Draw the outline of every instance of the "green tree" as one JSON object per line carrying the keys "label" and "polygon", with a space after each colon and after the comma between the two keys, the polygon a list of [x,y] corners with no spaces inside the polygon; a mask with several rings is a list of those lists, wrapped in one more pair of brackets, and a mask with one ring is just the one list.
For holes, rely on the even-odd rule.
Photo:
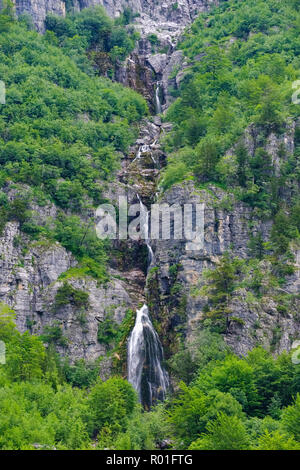
{"label": "green tree", "polygon": [[204,385],[208,389],[216,389],[221,391],[224,393],[230,393],[242,406],[244,411],[250,415],[255,415],[259,402],[259,397],[255,381],[255,374],[253,369],[247,362],[232,355],[229,355],[222,363],[217,364],[207,371],[200,373],[197,382],[203,390]]}
{"label": "green tree", "polygon": [[209,283],[203,287],[202,292],[208,297],[209,301],[205,315],[207,318],[211,318],[217,326],[224,330],[228,329],[230,321],[230,316],[231,310],[229,305],[238,277],[238,273],[239,265],[238,260],[232,260],[227,252],[221,259],[218,265],[213,269],[209,270],[204,274],[205,278]]}
{"label": "green tree", "polygon": [[110,378],[105,382],[99,381],[92,389],[88,398],[88,402],[91,418],[90,427],[93,434],[98,433],[103,427],[108,427],[114,432],[125,431],[129,416],[133,413],[136,402],[136,393],[130,384],[124,380],[119,378]]}
{"label": "green tree", "polygon": [[11,25],[15,19],[14,5],[12,1],[10,0],[3,0],[2,4],[2,8],[0,9],[0,33],[5,32],[9,30]]}
{"label": "green tree", "polygon": [[300,444],[291,437],[285,434],[281,434],[278,430],[271,433],[267,431],[258,439],[258,447],[255,447],[255,450],[300,450]]}
{"label": "green tree", "polygon": [[216,170],[215,168],[218,160],[219,154],[218,144],[215,139],[210,136],[207,136],[199,142],[195,150],[196,154],[197,160],[194,167],[194,171],[197,178],[201,181],[205,181],[214,180],[216,174]]}
{"label": "green tree", "polygon": [[300,442],[300,394],[297,394],[297,396],[294,404],[289,406],[283,410],[282,419],[283,425],[285,430],[294,437],[296,441]]}
{"label": "green tree", "polygon": [[43,368],[45,356],[45,349],[40,339],[35,336],[31,336],[27,331],[24,333],[15,335],[8,344],[7,349],[7,372],[10,378],[17,381],[39,379],[43,376]]}
{"label": "green tree", "polygon": [[180,383],[180,392],[178,397],[173,402],[173,408],[170,413],[170,421],[175,427],[175,433],[178,440],[183,442],[184,448],[197,438],[198,434],[203,430],[203,425],[201,422],[201,416],[206,414],[207,400],[205,394],[197,387],[187,387],[184,383]]}
{"label": "green tree", "polygon": [[190,445],[189,450],[246,450],[250,448],[250,442],[244,423],[236,416],[228,416],[222,413],[220,413],[215,421],[207,425],[207,434],[204,434]]}

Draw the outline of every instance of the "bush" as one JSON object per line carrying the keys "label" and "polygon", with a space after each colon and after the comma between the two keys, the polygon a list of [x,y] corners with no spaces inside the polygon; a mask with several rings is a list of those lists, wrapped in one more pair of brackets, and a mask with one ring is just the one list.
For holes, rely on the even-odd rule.
{"label": "bush", "polygon": [[89,304],[88,300],[89,298],[89,294],[82,290],[76,289],[68,283],[64,282],[62,286],[58,288],[55,299],[55,308],[58,308],[62,306],[70,304],[75,306],[77,308],[88,308]]}
{"label": "bush", "polygon": [[211,423],[209,423],[207,427],[208,433],[204,435],[190,445],[189,449],[194,450],[246,450],[250,448],[250,443],[245,426],[241,420],[235,416],[228,416],[222,413],[220,413],[215,421]]}
{"label": "bush", "polygon": [[44,327],[44,330],[42,336],[41,334],[41,339],[44,343],[53,344],[60,346],[65,347],[68,345],[68,340],[63,334],[62,325],[57,321],[52,325],[48,325]]}
{"label": "bush", "polygon": [[[110,180],[119,165],[119,150],[124,151],[133,143],[136,137],[135,123],[147,113],[147,106],[145,100],[135,92],[103,78],[95,77],[92,65],[88,63],[85,48],[89,44],[84,40],[86,34],[90,41],[99,40],[98,48],[99,52],[102,46],[106,25],[112,25],[112,21],[101,13],[85,10],[82,14],[76,15],[76,27],[82,31],[83,41],[77,40],[70,19],[57,18],[52,22],[61,27],[59,47],[49,30],[45,37],[27,30],[22,22],[13,22],[8,30],[2,33],[0,39],[1,60],[0,75],[6,77],[6,106],[1,108],[2,116],[0,122],[0,140],[1,184],[8,180],[33,186],[64,209],[69,208],[75,211],[82,211],[88,201],[98,204],[101,199],[102,185],[100,181]],[[23,223],[26,213],[17,202],[12,205],[11,217],[21,217]],[[111,39],[115,43],[128,40],[123,28],[119,36],[117,27],[113,27],[115,32]],[[105,30],[101,30],[100,23]]]}
{"label": "bush", "polygon": [[88,400],[91,416],[91,430],[94,435],[104,427],[107,427],[114,432],[124,431],[129,418],[133,412],[136,402],[136,393],[130,384],[124,380],[119,378],[111,378],[105,382],[100,381],[94,386],[89,395]]}

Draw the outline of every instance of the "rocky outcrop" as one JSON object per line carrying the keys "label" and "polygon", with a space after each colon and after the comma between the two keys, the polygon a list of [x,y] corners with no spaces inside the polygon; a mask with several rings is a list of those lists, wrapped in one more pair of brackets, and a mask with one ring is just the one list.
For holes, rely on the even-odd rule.
{"label": "rocky outcrop", "polygon": [[9,222],[6,226],[0,239],[0,301],[12,307],[16,314],[16,321],[18,329],[22,332],[29,329],[32,333],[39,334],[45,332],[45,326],[60,326],[62,336],[56,345],[59,352],[70,357],[73,361],[80,358],[93,360],[106,354],[107,348],[97,340],[98,329],[109,314],[116,323],[121,323],[128,309],[135,309],[142,300],[141,293],[144,286],[139,286],[139,278],[144,276],[136,269],[130,271],[122,276],[120,272],[115,270],[110,270],[110,282],[98,285],[97,281],[88,277],[69,277],[67,281],[74,289],[83,291],[88,293],[88,305],[83,309],[79,309],[71,302],[57,307],[55,299],[58,289],[64,284],[60,276],[69,269],[77,265],[77,260],[59,244],[46,241],[31,241],[20,231],[18,222]]}
{"label": "rocky outcrop", "polygon": [[160,117],[156,116],[150,120],[144,120],[141,125],[140,130],[139,137],[129,151],[128,155],[123,161],[122,169],[118,175],[118,181],[122,183],[126,189],[126,193],[129,203],[133,203],[138,193],[147,206],[153,203],[156,197],[156,190],[161,168],[165,165],[166,155],[162,150],[159,140],[161,135],[169,125],[162,123]]}
{"label": "rocky outcrop", "polygon": [[159,98],[161,105],[162,111],[166,110],[174,99],[171,94],[171,90],[179,87],[183,72],[187,64],[182,51],[173,50],[173,45],[167,44],[167,53],[152,53],[150,40],[145,39],[141,39],[138,44],[137,50],[126,59],[124,63],[118,65],[115,76],[116,80],[124,85],[134,89],[143,95],[147,100],[151,111],[154,115],[158,111],[156,104],[156,92],[158,87]]}
{"label": "rocky outcrop", "polygon": [[134,13],[138,13],[140,15],[146,15],[161,23],[165,20],[174,21],[174,23],[185,23],[192,21],[198,13],[205,11],[212,5],[218,3],[213,0],[180,0],[168,2],[165,0],[79,0],[80,8],[84,7],[99,4],[103,5],[107,11],[109,15],[116,17],[120,15],[125,8],[130,8]]}
{"label": "rocky outcrop", "polygon": [[30,15],[35,26],[39,32],[44,32],[45,28],[44,24],[47,14],[65,16],[67,10],[75,12],[91,6],[102,5],[111,17],[118,17],[124,10],[129,8],[134,14],[134,26],[141,36],[135,51],[126,61],[118,66],[116,72],[116,80],[125,85],[133,88],[145,96],[154,114],[155,110],[155,95],[156,89],[158,85],[162,107],[165,110],[172,100],[169,90],[178,86],[181,75],[176,76],[184,67],[184,57],[180,51],[174,51],[179,37],[186,26],[191,23],[198,13],[206,11],[212,6],[218,3],[218,0],[181,0],[170,2],[163,0],[73,0],[69,2],[61,0],[14,0],[18,16],[25,14]]}
{"label": "rocky outcrop", "polygon": [[134,19],[134,28],[140,32],[141,37],[134,52],[117,70],[116,77],[118,81],[139,91],[145,96],[153,112],[157,112],[155,105],[155,98],[157,87],[159,87],[159,96],[163,111],[167,108],[173,100],[169,90],[178,88],[182,75],[182,71],[187,65],[182,52],[176,50],[176,44],[185,27],[191,23],[198,13],[205,11],[218,2],[213,0],[204,1],[200,0],[183,0],[169,4],[163,1],[151,2],[143,0],[125,4],[139,15]]}
{"label": "rocky outcrop", "polygon": [[[131,9],[136,15],[135,25],[140,32],[142,37],[146,37],[149,35],[156,34],[158,38],[162,43],[175,45],[178,37],[184,27],[192,22],[199,13],[207,10],[212,6],[219,2],[215,0],[174,0],[170,2],[163,0],[99,0],[99,3],[103,5],[110,16],[118,17],[125,7]],[[97,0],[92,0],[92,3],[95,4]]]}
{"label": "rocky outcrop", "polygon": [[66,3],[62,0],[13,0],[16,10],[16,14],[19,16],[24,15],[28,15],[31,17],[32,21],[36,28],[40,32],[44,32],[45,28],[44,24],[47,14],[51,14],[61,16],[65,16],[66,12]]}
{"label": "rocky outcrop", "polygon": [[143,35],[151,34],[155,31],[159,32],[163,30],[168,31],[170,38],[177,35],[179,26],[183,27],[192,21],[199,12],[205,11],[212,5],[218,2],[215,0],[181,0],[170,2],[163,0],[72,0],[71,2],[63,0],[14,0],[17,15],[28,14],[32,17],[34,25],[41,33],[44,29],[44,21],[48,13],[52,14],[64,16],[67,8],[72,11],[79,11],[85,8],[93,6],[102,5],[111,17],[119,17],[124,10],[129,8],[138,18],[138,24]]}
{"label": "rocky outcrop", "polygon": [[[152,244],[157,267],[149,273],[147,281],[148,289],[148,299],[152,314],[161,324],[161,334],[165,341],[166,350],[172,353],[176,339],[176,331],[183,328],[187,341],[191,339],[197,329],[203,322],[208,300],[201,288],[206,282],[203,275],[205,271],[216,267],[224,253],[230,252],[232,256],[244,260],[244,266],[247,267],[252,255],[249,246],[250,238],[260,234],[264,243],[269,242],[272,225],[271,218],[261,219],[249,205],[236,201],[233,195],[212,185],[200,190],[191,180],[172,187],[158,198],[160,204],[167,203],[170,207],[176,203],[182,207],[186,204],[204,204],[204,241],[202,249],[188,250],[187,240],[156,240]],[[250,288],[240,287],[235,290],[228,307],[230,313],[224,338],[237,354],[245,354],[259,343],[274,352],[289,350],[294,340],[300,337],[300,307],[298,293],[300,289],[300,250],[298,245],[292,243],[290,248],[294,255],[294,274],[287,277],[284,285],[275,287],[272,282],[272,267],[270,262],[262,261],[257,267],[262,275],[260,296],[254,295]],[[275,173],[278,177],[284,163],[294,151],[295,122],[291,121],[286,124],[286,131],[278,136],[273,133],[262,140],[260,131],[253,124],[245,131],[243,142],[250,157],[254,157],[256,149],[263,146],[271,157]],[[281,196],[288,205],[299,190],[298,184],[294,182],[283,189]],[[247,275],[251,278],[253,272],[250,267]],[[229,149],[228,155],[233,154],[235,149]]]}
{"label": "rocky outcrop", "polygon": [[[232,257],[243,259],[246,267],[251,259],[249,244],[251,237],[260,234],[264,243],[269,242],[272,225],[272,218],[262,220],[250,206],[236,200],[233,195],[212,185],[200,190],[191,180],[171,187],[167,192],[161,194],[157,193],[157,203],[170,206],[177,205],[183,208],[185,204],[204,204],[204,226],[203,247],[190,250],[186,239],[177,240],[173,239],[166,240],[152,240],[155,264],[147,276],[147,300],[152,315],[160,326],[160,334],[164,341],[165,350],[170,354],[176,350],[177,332],[182,331],[187,341],[192,339],[199,326],[203,324],[208,299],[202,292],[201,288],[206,282],[203,275],[206,270],[215,268],[224,254],[229,251]],[[242,287],[236,289],[228,306],[230,313],[224,339],[238,355],[244,355],[259,343],[274,352],[289,350],[294,340],[300,337],[300,306],[297,294],[300,289],[300,247],[292,244],[291,249],[294,255],[294,274],[288,277],[284,286],[275,288],[272,284],[272,264],[262,260],[258,267],[263,276],[261,293],[258,297],[249,289]],[[262,139],[260,130],[253,125],[246,129],[243,139],[243,143],[250,157],[254,157],[256,150],[263,146],[271,157],[275,173],[278,177],[284,163],[294,152],[295,122],[291,120],[286,123],[285,131],[279,135],[272,133],[267,137]],[[283,188],[282,196],[288,205],[299,189],[296,182]],[[171,214],[171,226],[175,226],[175,221]],[[228,155],[234,154],[234,147],[228,151]],[[248,275],[250,279],[253,274],[250,268]]]}
{"label": "rocky outcrop", "polygon": [[[207,299],[200,289],[205,283],[203,276],[204,271],[216,267],[225,252],[230,252],[233,257],[238,257],[247,263],[251,256],[248,245],[251,235],[261,232],[264,241],[268,241],[272,222],[255,219],[250,208],[242,203],[234,203],[232,207],[226,208],[226,194],[221,190],[212,186],[204,190],[196,189],[192,181],[183,184],[176,185],[164,194],[159,204],[167,203],[170,207],[174,204],[204,204],[204,244],[202,249],[189,250],[185,240],[159,240],[152,242],[156,262],[148,277],[147,283],[148,291],[148,303],[151,308],[151,313],[161,326],[160,333],[166,350],[170,355],[176,346],[176,331],[182,327],[189,342],[204,318]],[[229,324],[224,338],[237,354],[244,354],[258,344],[277,352],[290,349],[294,340],[300,337],[300,310],[299,299],[293,295],[300,291],[300,275],[299,268],[300,250],[295,248],[295,274],[289,277],[283,290],[267,289],[261,298],[256,298],[245,289],[236,289],[230,304]],[[293,300],[287,309],[282,310],[273,299],[281,293],[291,294]],[[260,270],[265,273],[265,283],[271,267],[262,263]]]}
{"label": "rocky outcrop", "polygon": [[[274,299],[271,295],[267,295],[258,300],[250,297],[248,292],[244,289],[240,289],[235,294],[230,305],[231,313],[231,320],[228,331],[225,337],[227,344],[239,355],[245,355],[257,345],[261,345],[266,349],[276,353],[290,350],[294,341],[300,338],[300,308],[299,299],[295,298],[295,300],[288,311],[283,313]],[[296,280],[289,285],[290,289],[299,289],[299,274]],[[297,268],[298,274],[300,266],[297,263]]]}

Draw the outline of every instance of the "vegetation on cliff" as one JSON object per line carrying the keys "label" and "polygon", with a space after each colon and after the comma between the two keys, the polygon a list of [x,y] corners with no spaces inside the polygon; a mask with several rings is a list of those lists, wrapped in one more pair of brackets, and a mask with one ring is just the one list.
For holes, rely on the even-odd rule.
{"label": "vegetation on cliff", "polygon": [[129,10],[127,10],[118,18],[114,20],[108,17],[102,5],[91,8],[87,8],[79,13],[67,15],[65,18],[57,16],[48,15],[46,21],[47,37],[56,45],[60,44],[64,48],[65,52],[77,62],[79,66],[83,66],[88,71],[91,65],[86,59],[84,66],[83,57],[86,50],[90,58],[94,66],[100,66],[100,73],[113,75],[114,64],[118,61],[125,59],[134,48],[135,42],[139,35],[132,27],[124,28],[132,18]]}
{"label": "vegetation on cliff", "polygon": [[[52,18],[52,29],[58,30],[58,36],[51,30],[43,36],[28,29],[28,25],[24,20],[17,22],[8,7],[0,16],[0,77],[6,84],[6,105],[0,105],[0,172],[1,228],[9,220],[18,220],[23,230],[32,237],[46,236],[57,240],[83,262],[87,272],[101,279],[105,262],[105,245],[97,239],[91,227],[70,212],[82,214],[103,200],[102,191],[105,184],[110,181],[119,165],[120,156],[137,137],[136,123],[147,113],[147,106],[144,99],[133,91],[102,77],[96,77],[91,62],[85,54],[88,40],[100,51],[104,48],[104,37],[109,37],[114,49],[123,42],[131,41],[125,30],[114,26],[102,9],[93,12],[86,10],[74,20],[74,35],[65,37]],[[50,200],[59,208],[60,214],[54,225],[41,227],[32,219],[29,207],[32,200],[41,205],[45,205]],[[7,196],[10,187],[16,192],[12,203]],[[76,28],[82,32],[82,36],[76,35]],[[67,25],[73,24],[71,20],[65,19]],[[124,53],[129,53],[129,44]]]}
{"label": "vegetation on cliff", "polygon": [[[291,213],[282,197],[284,188],[289,187],[291,192],[290,206],[298,211],[297,184],[299,173],[297,162],[299,155],[299,128],[296,129],[294,152],[288,152],[283,144],[278,156],[280,169],[276,169],[274,158],[266,149],[267,140],[273,134],[279,137],[286,133],[300,115],[300,107],[292,102],[293,84],[299,77],[300,70],[299,53],[299,2],[265,0],[250,0],[246,2],[232,0],[223,2],[209,13],[200,15],[185,34],[179,47],[189,59],[189,66],[185,70],[179,89],[173,92],[177,99],[168,110],[166,118],[174,123],[174,131],[165,140],[166,150],[172,154],[161,184],[164,189],[187,178],[192,178],[200,185],[214,183],[234,194],[237,200],[243,201],[255,209],[256,213],[264,217],[273,217],[283,208]],[[253,155],[244,139],[246,129],[255,136],[255,146]]]}
{"label": "vegetation on cliff", "polygon": [[[72,363],[56,353],[55,346],[65,347],[66,341],[59,321],[46,326],[41,336],[17,332],[13,312],[6,304],[0,304],[0,341],[5,342],[5,355],[0,355],[0,449],[151,449],[166,447],[177,449],[214,450],[300,450],[300,378],[299,357],[285,352],[276,357],[258,346],[242,358],[232,353],[221,337],[230,321],[243,321],[231,316],[231,300],[236,289],[242,287],[258,299],[267,292],[274,296],[279,315],[293,307],[294,296],[281,292],[279,302],[275,297],[287,276],[293,274],[293,255],[289,249],[290,241],[299,237],[299,201],[296,191],[299,177],[300,131],[296,124],[293,153],[288,155],[283,145],[279,155],[279,172],[265,146],[270,135],[281,137],[292,128],[300,109],[291,102],[292,84],[299,76],[299,1],[251,0],[244,2],[228,0],[208,14],[201,15],[186,33],[180,46],[191,61],[166,117],[174,123],[173,132],[165,137],[165,148],[171,155],[160,185],[165,189],[190,177],[201,187],[218,185],[252,208],[254,215],[274,220],[269,243],[258,233],[249,240],[250,262],[224,254],[216,268],[205,273],[206,284],[201,292],[207,299],[200,331],[190,343],[172,355],[168,363],[175,389],[163,404],[158,404],[148,413],[143,412],[131,385],[118,375],[104,382],[98,377],[102,358],[91,364],[82,360]],[[71,303],[82,324],[89,304],[89,295],[66,281],[76,271],[105,282],[108,245],[97,239],[94,230],[84,217],[86,211],[102,201],[103,189],[113,178],[121,156],[137,138],[136,123],[148,112],[145,100],[134,92],[96,74],[111,76],[115,65],[133,49],[136,34],[122,27],[127,15],[116,21],[109,20],[101,8],[64,18],[47,17],[47,33],[43,37],[31,30],[27,19],[15,20],[9,5],[0,15],[0,77],[6,83],[6,106],[0,105],[0,229],[10,220],[18,221],[21,229],[29,239],[40,238],[57,241],[80,261],[81,265],[60,276],[65,280],[57,292],[53,307],[54,312]],[[126,339],[135,320],[130,309],[119,326],[107,308],[107,317],[98,325],[98,342],[109,346],[111,354],[122,359],[112,366],[117,373],[126,355]],[[30,204],[46,205],[51,201],[57,216],[47,223],[36,222]],[[256,138],[256,148],[251,156],[243,138],[248,129]],[[179,265],[170,268],[174,296],[182,286],[176,282]],[[261,269],[261,261],[270,263],[266,272]],[[184,301],[178,315],[187,307]]]}
{"label": "vegetation on cliff", "polygon": [[[300,18],[299,1],[250,0],[246,2],[231,0],[222,2],[208,13],[200,15],[186,31],[178,47],[188,59],[186,68],[177,75],[180,82],[178,89],[171,91],[176,99],[167,111],[165,120],[173,122],[173,130],[164,139],[165,150],[168,154],[168,164],[161,177],[160,186],[165,192],[173,185],[193,179],[194,187],[222,194],[220,208],[229,216],[243,203],[246,212],[249,207],[247,259],[236,259],[231,251],[237,253],[235,246],[228,247],[229,252],[215,262],[215,269],[205,273],[198,283],[206,285],[193,294],[208,298],[201,317],[216,330],[225,333],[232,321],[243,323],[242,319],[232,316],[231,302],[238,289],[245,289],[249,296],[258,300],[265,296],[275,303],[279,315],[291,314],[299,317],[298,294],[289,291],[287,284],[294,273],[295,256],[300,238],[299,160],[300,150],[300,106],[295,100],[295,89],[299,89],[300,59],[299,26]],[[270,229],[262,233],[269,224]]]}
{"label": "vegetation on cliff", "polygon": [[263,349],[257,348],[245,358],[241,359],[232,354],[215,336],[202,333],[194,344],[189,356],[180,357],[180,371],[185,370],[188,362],[191,374],[179,386],[175,395],[148,413],[143,413],[132,386],[122,378],[113,377],[103,383],[98,377],[98,366],[80,361],[72,366],[58,357],[53,348],[46,349],[40,338],[26,332],[22,334],[15,329],[13,311],[1,303],[0,310],[0,339],[6,343],[6,363],[0,362],[0,449],[117,449],[154,449],[164,441],[176,449],[225,449],[232,450],[255,449],[300,449],[299,417],[300,413],[300,397],[297,393],[300,383],[299,365],[293,364],[290,355],[285,353],[275,359]]}

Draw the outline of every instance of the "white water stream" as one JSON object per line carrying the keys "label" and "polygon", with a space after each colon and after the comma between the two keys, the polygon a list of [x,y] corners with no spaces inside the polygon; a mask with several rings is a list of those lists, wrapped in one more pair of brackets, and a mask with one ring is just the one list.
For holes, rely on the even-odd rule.
{"label": "white water stream", "polygon": [[162,112],[162,107],[160,99],[160,86],[158,82],[156,87],[155,94],[155,100],[156,110],[156,114],[161,114]]}
{"label": "white water stream", "polygon": [[[128,379],[138,393],[139,399],[146,409],[150,409],[153,404],[160,400],[164,400],[169,386],[169,380],[168,375],[163,366],[163,349],[157,333],[150,319],[148,307],[145,303],[140,310],[137,310],[136,321],[128,342]],[[140,206],[140,224],[141,235],[144,240],[148,250],[148,270],[155,262],[155,257],[150,243],[149,230],[149,211],[143,203],[138,193],[137,196]],[[152,147],[155,147],[157,139],[150,145],[143,145],[139,147],[136,156],[134,160],[141,159],[143,154],[150,152],[153,163],[156,163],[152,153]],[[158,82],[155,93],[156,114],[160,114],[162,110],[160,99],[160,87]]]}
{"label": "white water stream", "polygon": [[157,400],[164,400],[169,384],[168,376],[162,365],[163,359],[163,350],[158,336],[149,317],[148,307],[144,304],[142,308],[137,311],[136,321],[129,340],[128,349],[128,380],[138,392],[140,402],[149,409]]}

